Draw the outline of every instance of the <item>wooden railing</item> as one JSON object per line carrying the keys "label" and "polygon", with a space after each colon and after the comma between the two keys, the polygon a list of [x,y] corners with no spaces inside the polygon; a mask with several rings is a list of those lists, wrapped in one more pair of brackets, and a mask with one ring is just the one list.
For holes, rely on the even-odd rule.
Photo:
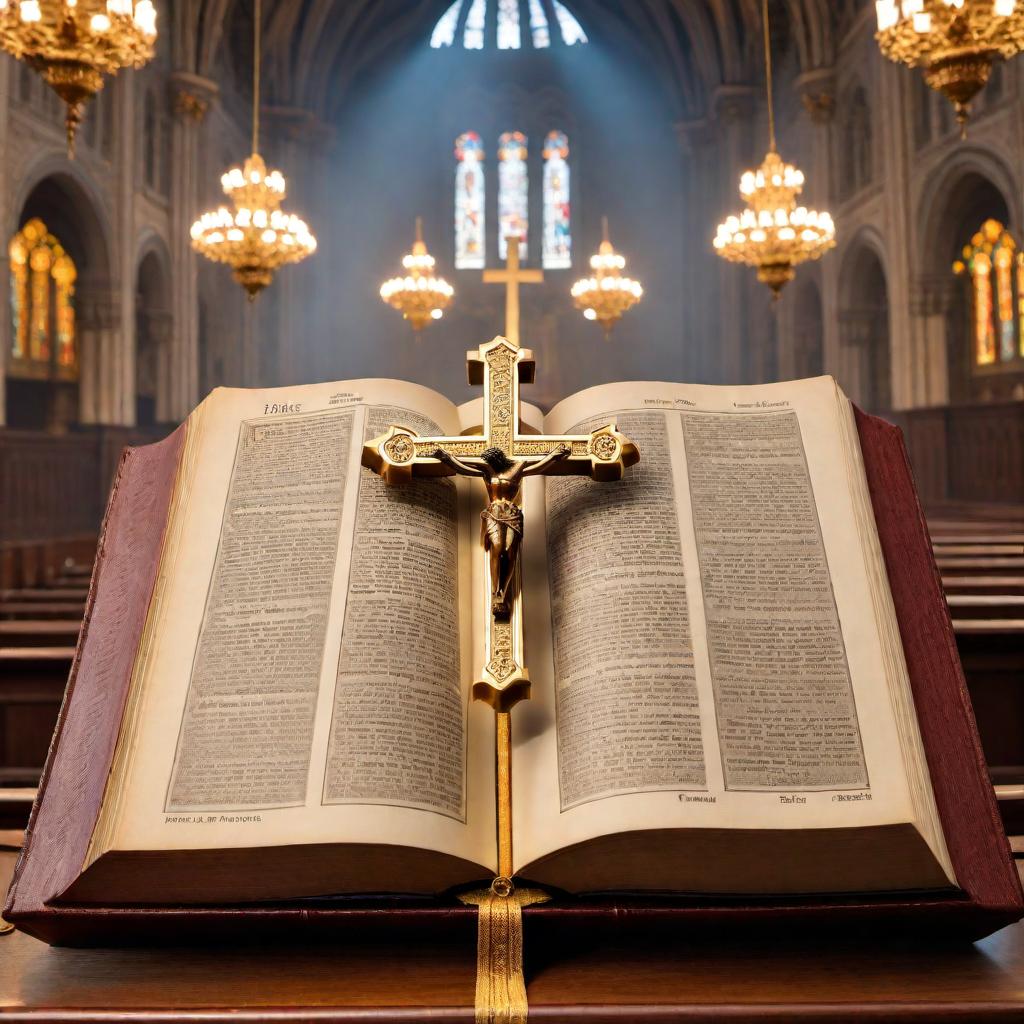
{"label": "wooden railing", "polygon": [[98,529],[119,455],[124,446],[150,443],[164,437],[168,430],[159,428],[147,430],[116,427],[87,428],[59,436],[0,428],[0,541],[35,540],[95,533]]}

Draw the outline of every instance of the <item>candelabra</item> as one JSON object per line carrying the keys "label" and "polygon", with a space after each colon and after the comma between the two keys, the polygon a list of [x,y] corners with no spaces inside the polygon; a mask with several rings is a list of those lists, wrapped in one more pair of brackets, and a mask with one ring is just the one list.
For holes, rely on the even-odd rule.
{"label": "candelabra", "polygon": [[927,85],[944,95],[953,105],[964,136],[971,102],[987,83],[995,60],[1013,57],[1024,49],[1024,12],[1015,0],[900,0],[876,0],[877,27],[876,39],[883,54],[894,62],[922,69]]}
{"label": "candelabra", "polygon": [[140,67],[152,58],[157,35],[156,10],[151,0],[0,0],[0,48],[37,70],[67,106],[66,123],[68,154],[73,157],[76,131],[82,119],[83,107],[103,87],[105,75],[112,75],[124,67]]}
{"label": "candelabra", "polygon": [[317,240],[303,220],[282,210],[281,205],[286,195],[286,182],[279,170],[268,170],[258,150],[259,136],[261,1],[255,0],[252,138],[252,152],[242,168],[232,167],[221,178],[222,189],[234,204],[234,212],[223,205],[202,215],[191,227],[192,246],[195,250],[213,261],[225,263],[232,268],[234,279],[245,288],[250,301],[272,281],[274,272],[282,266],[304,260],[316,250]]}
{"label": "candelabra", "polygon": [[745,171],[740,180],[740,193],[748,207],[740,213],[731,215],[719,225],[713,243],[715,250],[726,260],[755,267],[759,281],[770,288],[774,299],[778,297],[783,287],[794,278],[796,267],[803,262],[819,258],[835,245],[835,230],[831,215],[798,205],[797,198],[803,190],[804,175],[798,168],[783,161],[776,149],[769,20],[767,0],[762,0],[762,12],[766,91],[769,128],[769,149],[759,169]]}
{"label": "candelabra", "polygon": [[587,319],[599,322],[608,336],[614,326],[624,314],[641,300],[644,290],[639,282],[624,275],[625,258],[615,251],[609,239],[607,218],[602,218],[602,240],[598,253],[589,258],[593,275],[579,280],[571,287],[571,294],[575,305]]}

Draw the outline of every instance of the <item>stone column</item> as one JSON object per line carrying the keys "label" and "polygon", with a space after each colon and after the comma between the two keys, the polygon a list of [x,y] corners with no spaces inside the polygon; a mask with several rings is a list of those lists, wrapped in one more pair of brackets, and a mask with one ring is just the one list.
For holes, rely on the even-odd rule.
{"label": "stone column", "polygon": [[911,257],[915,235],[910,184],[911,155],[909,148],[907,112],[910,108],[909,93],[914,81],[904,68],[883,60],[880,71],[878,95],[881,100],[874,124],[883,162],[882,169],[886,257],[885,267],[890,316],[891,376],[892,408],[899,410],[928,404],[928,390],[924,383],[927,354],[925,341],[912,316],[908,299],[911,288]]}
{"label": "stone column", "polygon": [[105,401],[102,423],[134,425],[136,410],[135,398],[136,260],[136,229],[135,206],[136,178],[138,166],[138,137],[135,100],[138,89],[137,73],[128,69],[116,79],[115,101],[121,137],[117,158],[116,202],[114,212],[114,229],[116,241],[112,255],[113,280],[122,282],[122,286],[116,295],[115,328],[113,333],[104,336],[104,347],[110,346],[111,350],[105,374],[110,378],[102,393]]}
{"label": "stone column", "polygon": [[101,289],[92,288],[78,309],[77,324],[80,348],[80,421],[87,424],[123,424],[134,422],[134,407],[129,418],[124,417],[124,411],[129,402],[134,402],[134,379],[126,394],[123,360],[123,334],[121,318],[122,303],[121,296],[112,289],[105,292]]}
{"label": "stone column", "polygon": [[909,299],[909,312],[914,321],[913,333],[917,340],[916,372],[920,379],[915,382],[916,405],[931,406],[948,404],[950,398],[949,375],[949,358],[947,348],[947,318],[951,309],[955,289],[964,285],[953,276],[952,271],[947,275],[919,275],[911,284]]}
{"label": "stone column", "polygon": [[170,77],[174,116],[172,137],[171,226],[172,308],[170,312],[172,323],[167,350],[168,385],[161,417],[172,422],[184,419],[201,398],[199,394],[197,257],[191,247],[190,226],[199,215],[200,184],[197,177],[201,164],[199,158],[199,137],[202,124],[210,105],[218,94],[218,86],[213,81],[185,71],[176,71]]}

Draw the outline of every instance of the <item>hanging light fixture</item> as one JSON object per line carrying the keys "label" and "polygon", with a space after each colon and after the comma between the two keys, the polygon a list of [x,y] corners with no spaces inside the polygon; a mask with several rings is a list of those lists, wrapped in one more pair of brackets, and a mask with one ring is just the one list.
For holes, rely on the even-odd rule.
{"label": "hanging light fixture", "polygon": [[602,216],[602,240],[598,252],[589,259],[593,275],[579,280],[571,287],[571,295],[577,308],[582,310],[585,318],[599,322],[604,329],[607,337],[624,314],[641,300],[643,293],[642,284],[622,274],[627,260],[615,251],[609,239],[607,218]]}
{"label": "hanging light fixture", "polygon": [[402,262],[406,275],[386,280],[379,290],[382,300],[401,312],[404,319],[408,320],[417,334],[433,320],[440,319],[453,298],[454,288],[444,279],[434,275],[435,260],[428,252],[422,237],[422,219],[417,216],[414,245],[411,252],[404,256]]}
{"label": "hanging light fixture", "polygon": [[925,81],[931,88],[942,93],[953,105],[964,137],[971,101],[987,85],[995,59],[1010,59],[1024,49],[1024,6],[1014,0],[876,0],[877,40],[882,53],[892,61],[923,69]]}
{"label": "hanging light fixture", "polygon": [[819,258],[835,245],[835,228],[830,214],[799,206],[797,198],[803,190],[804,174],[793,165],[785,163],[777,152],[772,89],[772,71],[767,0],[762,0],[766,85],[770,143],[768,152],[759,168],[747,171],[741,176],[740,193],[748,207],[739,214],[732,215],[719,225],[713,243],[715,250],[727,260],[756,268],[759,281],[769,287],[776,299],[785,285],[794,278],[796,265]]}
{"label": "hanging light fixture", "polygon": [[212,261],[224,263],[232,267],[234,280],[244,287],[250,300],[271,283],[274,272],[282,266],[302,261],[317,249],[316,239],[303,220],[282,210],[281,205],[286,195],[286,181],[279,170],[268,170],[258,150],[259,138],[261,1],[255,0],[252,152],[242,167],[232,167],[221,178],[222,189],[236,207],[233,212],[224,205],[203,214],[191,227],[192,247]]}
{"label": "hanging light fixture", "polygon": [[84,104],[95,96],[104,85],[104,75],[112,75],[124,67],[141,67],[153,57],[157,34],[155,6],[150,0],[0,0],[0,47],[36,70],[67,105],[66,122],[68,153],[73,158],[76,131],[81,122]]}

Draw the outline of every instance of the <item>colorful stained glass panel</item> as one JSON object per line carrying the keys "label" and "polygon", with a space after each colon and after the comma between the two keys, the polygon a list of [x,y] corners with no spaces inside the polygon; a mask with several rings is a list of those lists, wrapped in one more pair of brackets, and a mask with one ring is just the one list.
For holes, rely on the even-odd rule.
{"label": "colorful stained glass panel", "polygon": [[484,152],[482,141],[478,133],[470,131],[459,136],[455,145],[455,154],[457,162],[455,188],[455,266],[459,269],[482,269],[485,265],[485,185]]}
{"label": "colorful stained glass panel", "polygon": [[528,250],[527,242],[528,232],[528,196],[527,139],[521,131],[503,133],[499,138],[498,156],[499,160],[498,202],[499,206],[499,257],[504,262],[507,257],[507,239],[513,237],[520,238],[519,255],[521,260],[526,261]]}
{"label": "colorful stained glass panel", "polygon": [[571,216],[570,171],[568,162],[569,148],[567,136],[561,131],[552,131],[547,135],[543,152],[544,160],[543,195],[543,266],[547,269],[564,269],[571,267]]}

